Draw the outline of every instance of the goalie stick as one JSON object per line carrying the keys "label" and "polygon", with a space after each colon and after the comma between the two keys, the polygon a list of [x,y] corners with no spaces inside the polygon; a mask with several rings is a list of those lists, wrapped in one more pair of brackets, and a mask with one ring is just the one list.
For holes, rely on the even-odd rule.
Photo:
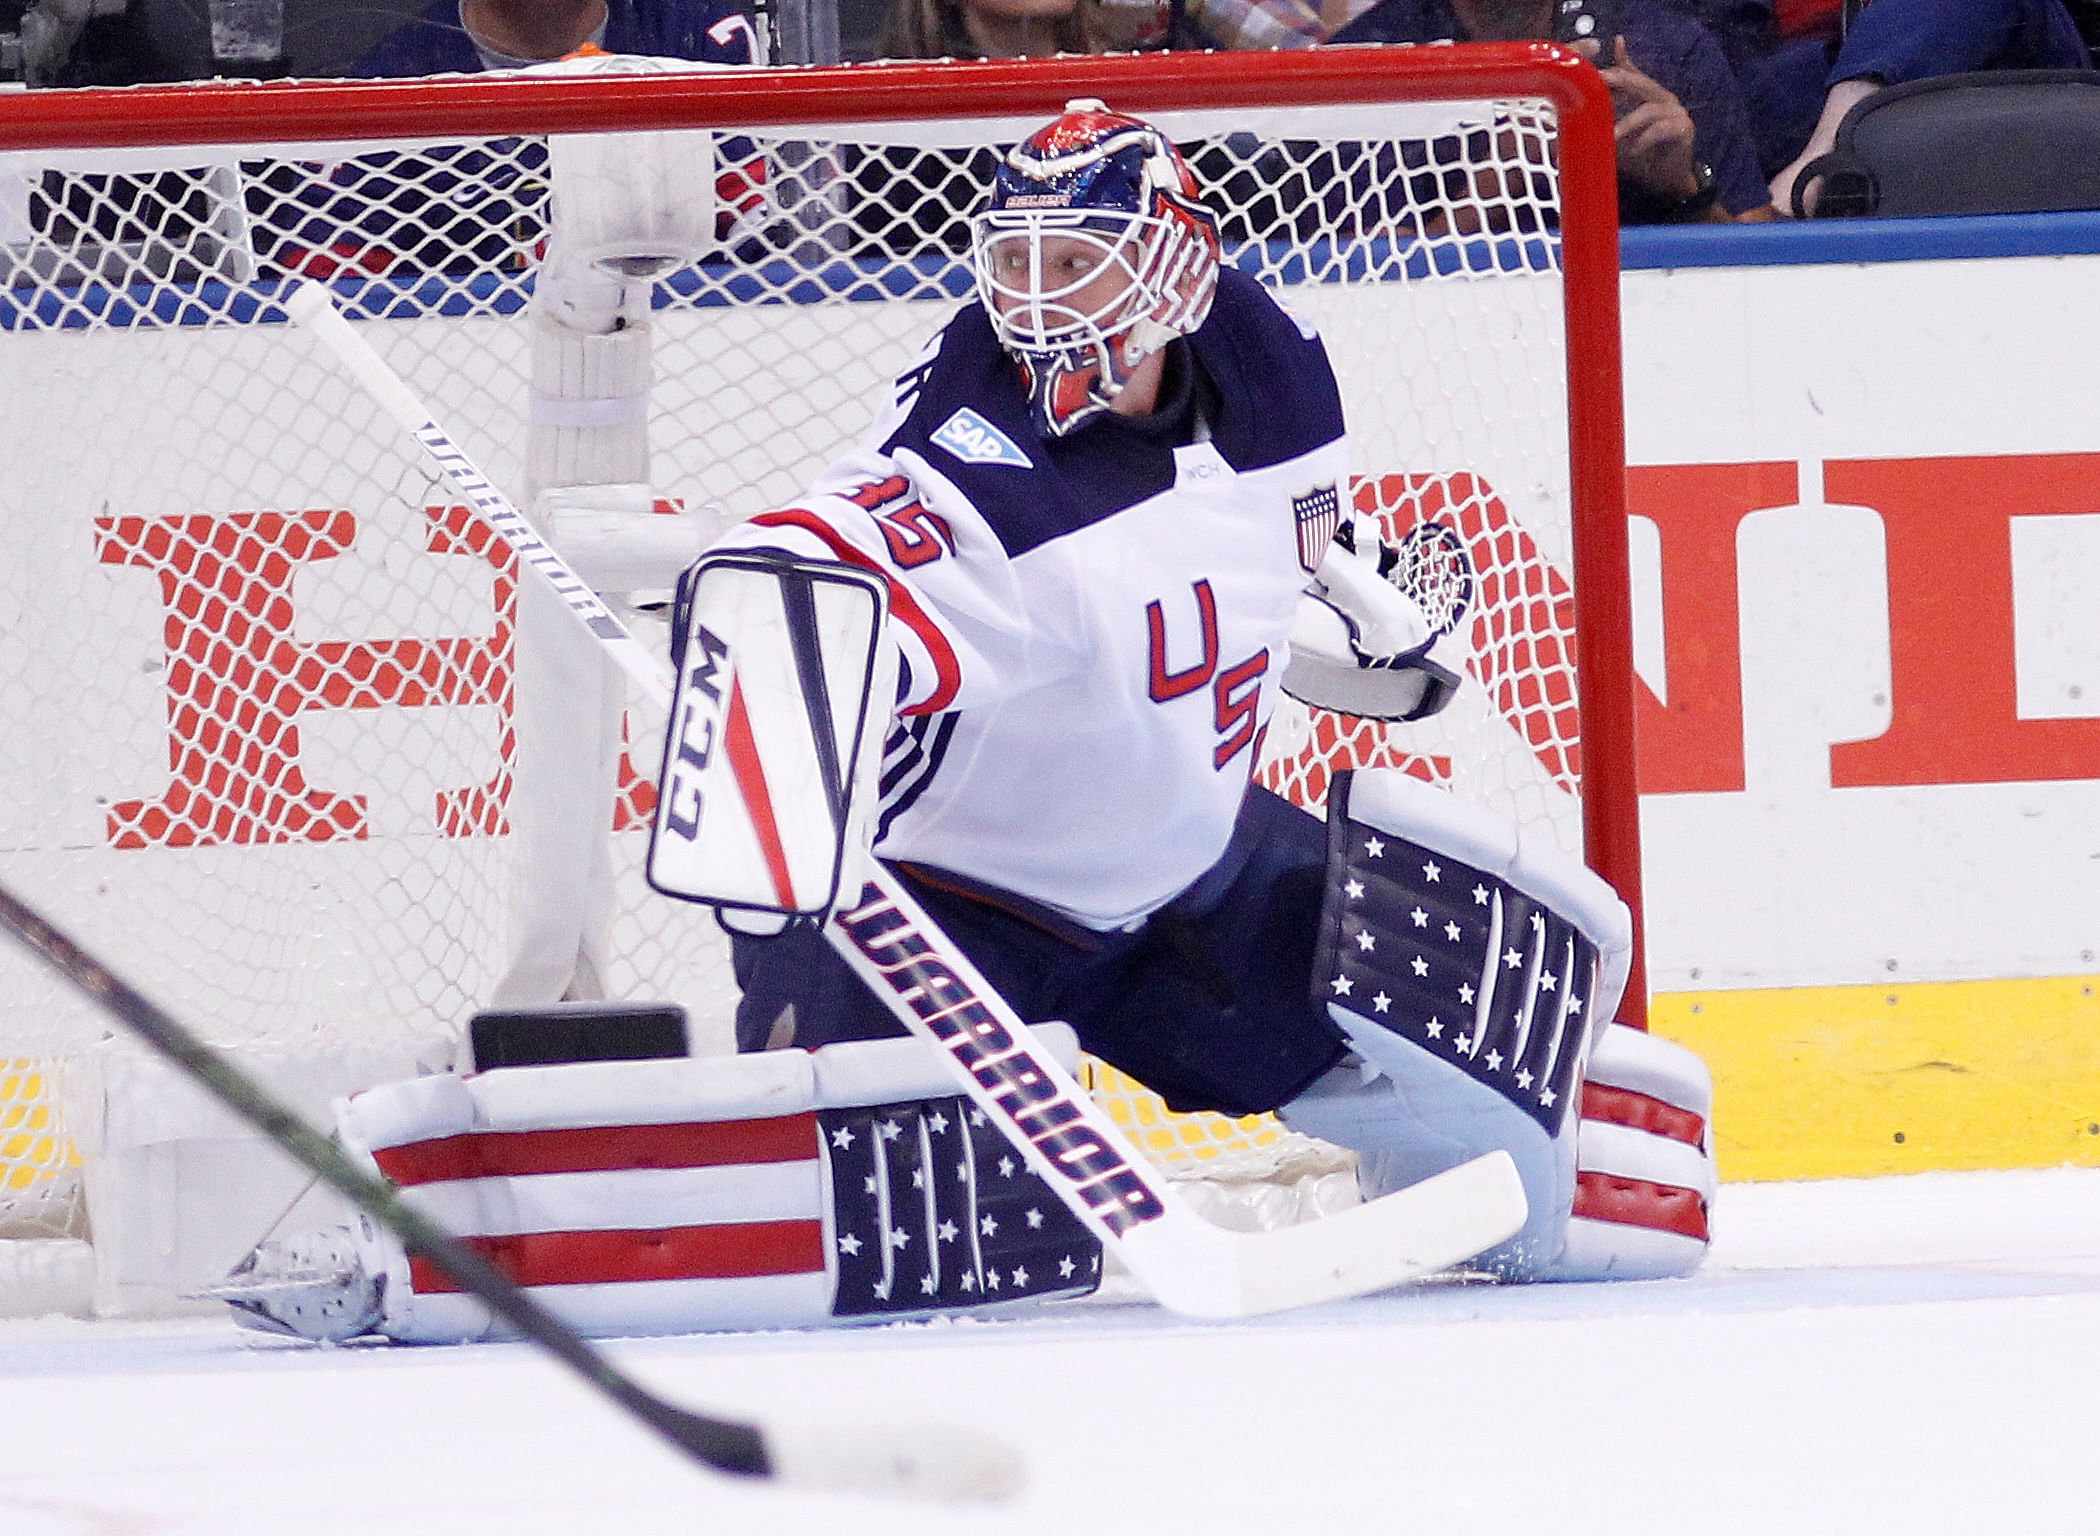
{"label": "goalie stick", "polygon": [[334,1141],[313,1129],[226,1059],[0,884],[0,923],[57,972],[225,1105],[416,1252],[425,1255],[523,1337],[560,1360],[594,1389],[695,1461],[719,1472],[811,1488],[912,1495],[948,1501],[1003,1501],[1021,1486],[1021,1464],[1011,1449],[979,1435],[946,1427],[840,1426],[831,1428],[762,1426],[711,1416],[675,1406],[652,1394],[522,1290],[472,1247],[406,1203],[390,1183],[360,1168]]}
{"label": "goalie stick", "polygon": [[[1296,1227],[1252,1233],[1223,1230],[1198,1215],[1128,1141],[886,867],[862,849],[845,887],[859,892],[825,923],[825,935],[907,1030],[939,1048],[958,1082],[1065,1202],[1117,1255],[1163,1306],[1206,1319],[1241,1317],[1360,1295],[1460,1263],[1516,1233],[1527,1216],[1521,1181],[1507,1152],[1495,1152],[1346,1212]],[[320,340],[560,597],[650,700],[667,710],[673,693],[667,668],[629,633],[432,418],[420,400],[350,325],[322,286],[301,281],[281,300],[287,313]],[[942,997],[937,1017],[922,1017],[912,1003]]]}

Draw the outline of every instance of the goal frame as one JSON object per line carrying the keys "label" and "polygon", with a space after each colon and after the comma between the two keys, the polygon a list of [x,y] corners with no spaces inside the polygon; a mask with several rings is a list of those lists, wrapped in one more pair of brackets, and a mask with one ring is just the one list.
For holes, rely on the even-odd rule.
{"label": "goal frame", "polygon": [[1622,1017],[1646,1027],[1630,589],[1624,484],[1614,120],[1609,91],[1591,64],[1551,43],[1426,46],[1365,46],[1259,53],[1096,56],[985,63],[941,62],[542,79],[454,77],[404,81],[224,83],[11,94],[0,98],[0,151],[115,149],[145,145],[230,145],[373,135],[375,116],[404,138],[436,133],[495,136],[656,128],[762,128],[849,120],[901,122],[937,112],[942,118],[1052,117],[1073,97],[1099,96],[1132,113],[1525,96],[1555,107],[1563,172],[1560,237],[1567,376],[1579,725],[1584,751],[1584,857],[1634,909],[1636,949]]}
{"label": "goal frame", "polygon": [[[1299,295],[1328,332],[1340,375],[1368,394],[1351,417],[1360,456],[1408,473],[1374,473],[1360,464],[1353,485],[1358,508],[1398,531],[1445,508],[1472,543],[1481,570],[1475,673],[1481,691],[1417,736],[1390,739],[1376,722],[1306,711],[1281,699],[1258,782],[1316,806],[1332,766],[1347,761],[1393,765],[1440,782],[1457,768],[1454,789],[1514,798],[1512,812],[1527,824],[1542,814],[1556,840],[1570,847],[1579,821],[1582,853],[1625,897],[1639,924],[1641,886],[1634,742],[1637,682],[1633,672],[1619,357],[1616,161],[1610,96],[1593,67],[1550,44],[1427,47],[1345,47],[1293,53],[1092,57],[1000,63],[867,65],[814,69],[474,76],[383,82],[229,82],[0,96],[0,169],[59,170],[47,162],[80,153],[119,174],[193,153],[212,164],[281,159],[331,161],[340,154],[419,154],[423,145],[488,141],[494,167],[510,164],[511,148],[547,134],[694,129],[775,141],[778,210],[789,221],[810,210],[831,218],[846,206],[822,191],[843,166],[886,166],[908,178],[915,160],[888,158],[891,144],[937,154],[1011,138],[1080,97],[1096,97],[1189,133],[1219,159],[1220,199],[1231,202],[1234,167],[1254,168],[1267,143],[1285,153],[1240,190],[1268,200],[1268,227],[1245,252],[1280,284],[1337,284]],[[83,1197],[94,1209],[93,1308],[117,1313],[168,1306],[183,1275],[204,1274],[205,1260],[261,1226],[273,1188],[257,1166],[257,1200],[209,1208],[181,1193],[227,1156],[255,1157],[216,1142],[204,1120],[162,1112],[167,1099],[125,1052],[76,1054],[68,1046],[39,1047],[34,1018],[14,1086],[0,1081],[0,1131],[21,1125],[65,1128],[63,1100],[122,1103],[117,1119],[87,1118],[74,1173],[54,1178],[42,1144],[13,1168],[0,1157],[0,1175],[30,1178],[6,1237],[64,1237],[59,1243],[0,1243],[0,1313],[16,1305],[23,1277],[38,1295],[74,1283],[87,1244],[78,1241]],[[394,934],[408,952],[424,952],[421,917],[397,933],[395,906],[373,902],[367,883],[402,868],[433,871],[431,935],[472,938],[473,946],[413,981],[386,970],[386,955],[342,943],[345,964],[314,970],[308,987],[240,994],[229,1049],[262,1046],[289,1087],[318,1099],[410,1070],[433,1070],[441,1043],[424,1026],[454,1017],[462,999],[481,1007],[489,996],[494,894],[532,847],[472,840],[498,826],[454,817],[448,790],[439,795],[432,832],[398,836],[409,801],[392,802],[378,857],[322,866],[317,892],[339,877],[375,914],[370,934]],[[654,419],[670,436],[652,445],[677,467],[666,483],[745,516],[799,494],[823,441],[837,427],[835,395],[861,399],[870,367],[886,380],[895,369],[886,351],[907,341],[892,315],[844,317],[809,325],[769,261],[742,342],[719,351],[722,362],[658,373],[685,392],[660,401]],[[1328,128],[1306,118],[1308,144],[1422,140],[1448,123],[1466,126],[1466,164],[1543,166],[1556,157],[1560,173],[1513,186],[1505,173],[1436,178],[1437,192],[1406,194],[1440,201],[1451,224],[1327,229],[1334,207],[1292,178],[1295,108],[1333,108]],[[322,398],[300,375],[302,348],[277,349],[275,335],[298,265],[281,277],[206,253],[192,278],[168,277],[216,319],[163,350],[199,362],[200,395],[274,421],[276,399],[310,407]],[[385,492],[389,449],[368,446],[357,412],[320,414],[336,433],[318,459],[251,450],[252,465],[189,480],[180,448],[161,443],[151,416],[141,417],[143,450],[174,455],[169,495],[142,501],[184,517],[194,505],[219,506],[221,478],[261,506],[308,505],[276,498],[319,495],[348,510],[326,516],[354,521],[369,512],[382,554],[391,538],[416,559],[482,551],[423,545],[431,536],[414,518],[438,512],[420,501],[414,474],[387,493],[410,517],[405,535],[345,491],[341,476],[372,471]],[[1089,1083],[1104,1107],[1170,1175],[1236,1201],[1240,1180],[1289,1185],[1301,1211],[1347,1172],[1269,1122],[1167,1116],[1158,1099],[1128,1085]],[[718,1026],[722,981],[713,944],[677,930],[629,884],[619,905],[613,962],[635,973],[616,987],[642,983],[704,1009]],[[365,312],[426,368],[403,367],[502,445],[516,434],[515,412],[480,421],[486,358],[497,379],[510,380],[518,331],[486,334],[471,356],[450,357],[425,321],[455,316],[449,303],[439,314]],[[777,458],[773,436],[716,438],[690,429],[695,412],[704,424],[712,388],[742,398],[775,331],[813,345],[779,376],[780,398],[834,403],[812,415],[774,416],[773,396],[750,395],[752,421],[773,422],[790,458]],[[75,300],[58,287],[18,286],[0,298],[18,309],[54,292],[62,302],[31,316],[30,330],[91,332],[131,326],[121,315],[107,322],[97,304],[128,290],[103,282],[99,264]],[[474,268],[473,284],[494,283],[484,309],[480,286],[460,317],[507,317],[529,281],[531,222],[505,215],[500,268]],[[59,677],[32,702],[47,722],[81,717],[128,686],[87,668]],[[135,392],[109,353],[89,352],[104,362],[78,372],[87,399],[103,399],[114,420],[164,387],[167,375],[149,370]],[[475,716],[449,715],[446,734],[429,735],[431,761],[463,767],[485,747]],[[171,1002],[211,1018],[211,1003],[183,993],[195,981],[209,997],[215,988],[146,947],[138,951]],[[1359,238],[1372,238],[1379,262],[1404,252],[1407,268],[1358,293],[1354,266],[1329,260]],[[393,288],[397,277],[376,267],[320,277],[355,311]],[[488,596],[494,605],[490,656],[518,643],[514,580],[497,567]],[[242,207],[265,231],[287,188],[237,178],[236,221]],[[160,1229],[171,1190],[183,1208],[180,1248],[142,1260],[137,1234]],[[376,963],[391,991],[381,1009],[346,1005],[345,979]],[[42,501],[16,499],[27,569],[35,569],[48,517]],[[848,156],[863,138],[877,151],[865,161],[812,158],[813,175],[801,180],[796,150],[836,140]],[[1504,494],[1526,490],[1553,503],[1544,546]],[[955,300],[951,271],[938,290],[825,292],[820,299]],[[691,346],[696,332],[677,317],[710,312],[663,304],[660,344]],[[499,744],[503,774],[469,790],[500,808],[516,760],[508,737]],[[1647,993],[1637,950],[1621,1018],[1645,1026]],[[424,1033],[366,1039],[364,1013],[379,1022],[415,1020]],[[850,240],[797,248],[777,264],[800,271],[815,252],[859,250]],[[1513,206],[1510,222],[1467,222],[1474,198]],[[1484,321],[1506,322],[1530,359],[1512,371],[1502,354],[1503,333]],[[374,645],[421,644],[385,637],[423,635],[418,619],[373,630]],[[302,864],[265,859],[238,868],[263,871],[259,893]],[[618,837],[634,807],[622,798],[613,821],[615,863],[634,851]],[[403,588],[426,604],[445,589],[418,565],[420,584]],[[445,704],[495,703],[508,723],[516,700],[445,695]],[[214,393],[230,359],[245,393]],[[646,771],[622,754],[622,783],[646,784]],[[419,840],[430,835],[453,861],[426,862]],[[273,1033],[260,1033],[237,1010],[251,1004]],[[71,495],[70,468],[59,462],[56,489]],[[227,886],[237,897],[252,891],[245,873]],[[295,435],[288,445],[302,454],[319,446]],[[755,295],[725,292],[732,312]],[[87,446],[94,429],[81,427],[67,440]],[[236,245],[261,266],[269,250]],[[1557,225],[1537,211],[1556,196]],[[62,1095],[51,1088],[46,1068],[68,1084]],[[783,230],[829,228],[813,221],[781,225]],[[729,270],[756,259],[740,247]],[[74,1156],[64,1134],[44,1140]],[[339,590],[363,595],[355,573]],[[530,922],[512,913],[513,932],[530,931]],[[72,1199],[61,1232],[59,1198]],[[336,667],[368,654],[354,647]],[[169,685],[169,707],[187,695]],[[343,635],[366,633],[350,618]],[[54,540],[71,524],[51,524]]]}

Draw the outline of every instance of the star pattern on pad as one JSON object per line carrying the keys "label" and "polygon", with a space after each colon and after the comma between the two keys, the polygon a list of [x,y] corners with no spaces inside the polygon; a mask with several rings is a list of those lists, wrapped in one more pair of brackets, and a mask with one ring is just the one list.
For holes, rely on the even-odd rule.
{"label": "star pattern on pad", "polygon": [[1586,1034],[1585,1003],[1595,982],[1596,951],[1571,923],[1500,875],[1395,833],[1358,823],[1338,840],[1347,862],[1334,878],[1345,919],[1328,927],[1320,958],[1320,979],[1333,1009],[1364,1021],[1360,1028],[1392,1031],[1502,1095],[1553,1132],[1571,1100]]}
{"label": "star pattern on pad", "polygon": [[818,1151],[831,1167],[833,1308],[840,1317],[917,1315],[931,1309],[1015,1301],[1089,1288],[1099,1276],[1099,1242],[1029,1167],[1005,1132],[965,1098],[953,1096],[922,1101],[818,1111]]}

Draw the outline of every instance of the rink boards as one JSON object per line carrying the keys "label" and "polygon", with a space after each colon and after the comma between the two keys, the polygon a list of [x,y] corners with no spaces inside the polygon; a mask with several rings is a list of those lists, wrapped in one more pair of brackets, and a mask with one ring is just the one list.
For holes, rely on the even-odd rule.
{"label": "rink boards", "polygon": [[2100,1161],[2100,641],[2100,440],[2091,405],[2100,387],[2094,215],[1629,235],[1623,291],[1647,895],[1655,1027],[1698,1046],[1716,1066],[1723,1173],[1758,1178]]}

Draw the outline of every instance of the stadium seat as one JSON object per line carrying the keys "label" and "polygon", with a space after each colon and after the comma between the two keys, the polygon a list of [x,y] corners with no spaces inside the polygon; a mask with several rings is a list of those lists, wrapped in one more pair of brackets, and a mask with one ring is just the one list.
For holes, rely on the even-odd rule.
{"label": "stadium seat", "polygon": [[1803,193],[1819,176],[1823,183],[1813,217],[1907,217],[2064,211],[2100,208],[2100,71],[1983,71],[1933,78],[1890,87],[1860,102],[1843,119],[1833,151],[1812,162],[1796,182],[1793,213],[1807,218]]}

